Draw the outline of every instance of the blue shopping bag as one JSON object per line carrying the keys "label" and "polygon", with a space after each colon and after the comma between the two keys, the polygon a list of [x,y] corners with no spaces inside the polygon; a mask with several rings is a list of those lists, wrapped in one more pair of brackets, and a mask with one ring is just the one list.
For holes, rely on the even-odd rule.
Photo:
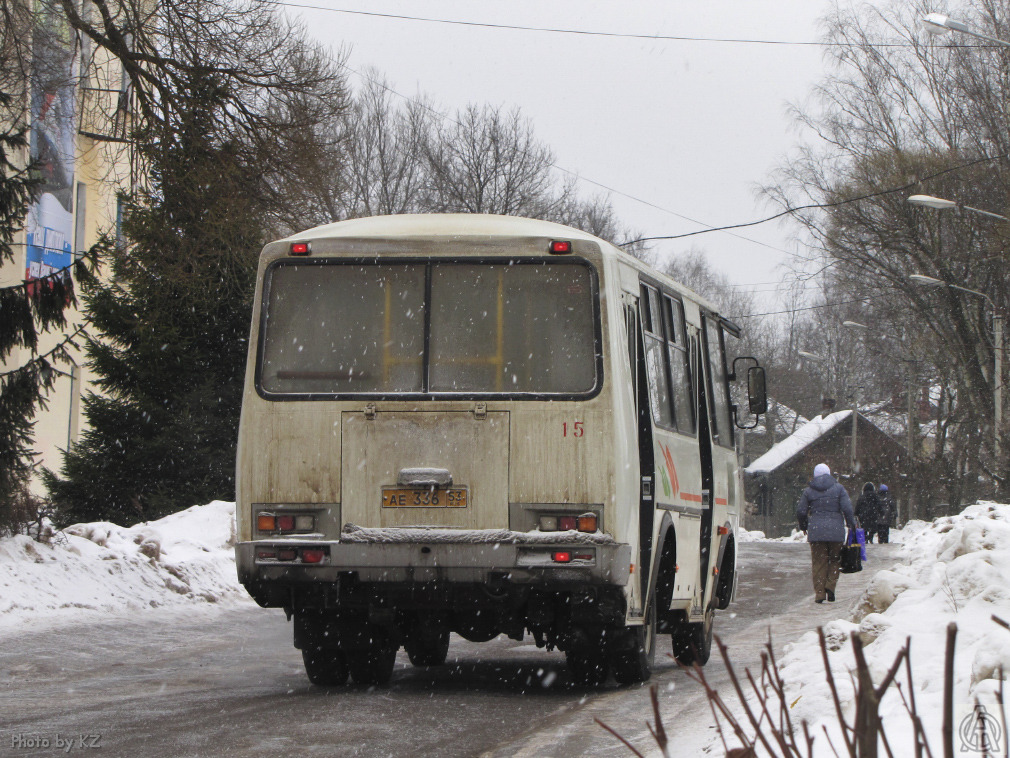
{"label": "blue shopping bag", "polygon": [[851,545],[858,544],[860,547],[860,558],[862,562],[867,560],[865,544],[866,546],[865,530],[862,528],[858,528],[848,531],[847,545]]}

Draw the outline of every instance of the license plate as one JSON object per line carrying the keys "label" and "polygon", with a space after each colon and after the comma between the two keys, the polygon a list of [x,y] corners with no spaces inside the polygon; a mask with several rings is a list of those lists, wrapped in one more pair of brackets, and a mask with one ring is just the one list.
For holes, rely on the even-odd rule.
{"label": "license plate", "polygon": [[430,488],[399,488],[383,487],[381,493],[382,507],[423,508],[439,507],[460,508],[466,508],[468,504],[468,490],[464,487],[455,487],[434,489]]}

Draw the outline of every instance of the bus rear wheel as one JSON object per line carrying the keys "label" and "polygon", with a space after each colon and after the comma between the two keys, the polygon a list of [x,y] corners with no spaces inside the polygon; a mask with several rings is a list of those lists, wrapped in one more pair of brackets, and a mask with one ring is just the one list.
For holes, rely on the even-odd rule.
{"label": "bus rear wheel", "polygon": [[336,649],[313,647],[307,647],[302,650],[303,663],[310,683],[322,686],[340,686],[346,683],[348,676],[348,664],[346,658],[342,652]]}
{"label": "bus rear wheel", "polygon": [[419,632],[404,641],[404,647],[412,664],[416,666],[437,666],[445,663],[449,646],[450,636],[448,628],[443,628],[440,630]]}
{"label": "bus rear wheel", "polygon": [[705,665],[710,658],[714,627],[714,609],[707,609],[703,622],[697,623],[682,623],[673,630],[671,634],[673,653],[674,658],[682,665]]}
{"label": "bus rear wheel", "polygon": [[375,637],[367,647],[347,651],[348,666],[351,676],[355,683],[363,685],[385,685],[390,681],[395,661],[397,646],[384,637]]}
{"label": "bus rear wheel", "polygon": [[601,651],[590,652],[586,651],[567,651],[566,659],[573,683],[580,686],[591,687],[599,686],[605,682],[609,673],[609,667],[606,655]]}
{"label": "bus rear wheel", "polygon": [[652,612],[650,621],[639,626],[627,627],[611,644],[611,665],[615,680],[621,684],[641,683],[649,680],[655,663],[656,645],[656,616]]}

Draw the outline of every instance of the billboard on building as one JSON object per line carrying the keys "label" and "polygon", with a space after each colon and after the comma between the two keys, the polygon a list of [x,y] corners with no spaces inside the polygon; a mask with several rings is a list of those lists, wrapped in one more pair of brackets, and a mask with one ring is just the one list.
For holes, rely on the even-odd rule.
{"label": "billboard on building", "polygon": [[40,164],[42,183],[38,199],[30,208],[26,219],[27,249],[25,278],[30,281],[69,267],[73,260],[73,216],[74,154],[76,131],[75,106],[74,37],[67,21],[47,3],[37,1],[35,11],[35,26],[33,34],[30,115],[31,120],[30,147],[31,158]]}

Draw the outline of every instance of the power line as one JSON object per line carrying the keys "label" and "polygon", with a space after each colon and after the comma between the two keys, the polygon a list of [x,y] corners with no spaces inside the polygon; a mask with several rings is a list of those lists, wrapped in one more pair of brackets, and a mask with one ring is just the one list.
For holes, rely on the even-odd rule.
{"label": "power line", "polygon": [[[707,227],[704,231],[720,231],[710,225],[653,203],[649,201],[614,188],[586,177],[576,172],[561,166],[556,163],[550,163],[553,168],[580,181],[587,183],[628,199],[692,223]],[[342,67],[360,78],[384,89],[394,95],[408,102],[417,102],[424,108],[441,119],[460,125],[458,121],[422,101],[408,97],[387,84],[375,79],[343,62]],[[733,237],[788,255],[794,255],[790,251],[741,235],[728,232]],[[634,242],[619,243],[619,246],[633,244]],[[642,238],[643,240],[656,239],[664,239],[661,237],[654,238]],[[286,5],[286,3],[277,2],[278,5]]]}
{"label": "power line", "polygon": [[[574,29],[558,27],[546,27],[457,20],[335,8],[310,4],[295,3],[279,0],[265,0],[266,4],[295,8],[395,20],[494,29],[583,36],[658,41],[705,42],[709,43],[807,47],[861,47],[866,43],[774,40],[745,38],[698,37],[683,35],[670,35],[614,32]],[[912,47],[912,43],[873,43],[873,47],[885,48],[900,47]]]}
{"label": "power line", "polygon": [[773,315],[781,315],[818,309],[836,307],[842,305],[857,303],[866,303],[870,301],[884,297],[884,295],[879,295],[832,303],[827,303],[777,311],[743,315],[732,315],[728,316],[731,320]]}
{"label": "power line", "polygon": [[[895,48],[912,47],[912,43],[858,43],[767,40],[740,38],[714,38],[633,33],[625,33],[480,22],[476,22],[345,9],[277,0],[264,0],[265,3],[285,7],[395,20],[495,29],[616,38],[643,39],[653,41],[680,41],[791,46],[860,47],[868,44],[876,48]],[[715,227],[591,179],[553,163],[554,168],[579,180],[660,211],[707,228],[681,234],[645,237],[618,244],[624,246],[646,241],[674,240],[711,232],[726,232],[739,239],[789,255],[794,253],[764,242],[730,232],[730,230],[762,224],[801,210],[827,208],[908,189],[924,179],[904,186],[835,203],[814,204],[788,209],[767,218],[744,223]],[[377,82],[344,64],[345,68],[359,76],[375,83],[402,98],[410,99],[383,83]],[[933,178],[950,171],[999,158],[986,158],[935,174],[925,179]],[[971,45],[957,44],[942,47],[992,47],[992,45]],[[444,119],[449,117],[428,108]]]}
{"label": "power line", "polygon": [[749,227],[765,223],[799,211],[807,210],[832,208],[863,200],[909,190],[925,182],[946,174],[983,163],[1004,159],[1008,155],[1004,154],[996,156],[987,156],[936,172],[927,176],[918,178],[901,186],[842,200],[826,203],[815,203],[786,209],[769,217],[753,221],[719,227],[715,227],[674,235],[642,237],[627,242],[619,243],[619,247],[647,241],[662,240],[673,240],[718,231]]}

